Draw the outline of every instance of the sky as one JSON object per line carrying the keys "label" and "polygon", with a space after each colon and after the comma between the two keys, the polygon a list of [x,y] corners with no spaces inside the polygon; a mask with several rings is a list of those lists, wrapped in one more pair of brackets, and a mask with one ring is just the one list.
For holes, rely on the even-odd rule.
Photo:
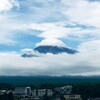
{"label": "sky", "polygon": [[[0,76],[5,75],[11,75],[9,76],[18,75],[49,75],[53,76],[58,75],[56,76],[67,75],[80,75],[87,76],[96,75],[100,75],[100,0],[0,0]],[[28,58],[22,58],[21,55],[23,52],[27,52],[27,50],[32,50],[36,47],[41,45],[55,45],[64,46],[75,49],[76,50],[80,52],[78,53],[73,55],[65,54],[66,53],[55,55],[51,54],[39,55],[38,57]]]}

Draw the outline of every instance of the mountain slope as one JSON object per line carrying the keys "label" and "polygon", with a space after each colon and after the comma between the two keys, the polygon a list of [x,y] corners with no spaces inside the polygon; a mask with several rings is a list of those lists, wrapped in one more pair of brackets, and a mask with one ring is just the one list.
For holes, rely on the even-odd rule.
{"label": "mountain slope", "polygon": [[25,53],[21,55],[24,59],[25,58],[30,57],[28,58],[34,57],[38,57],[38,55],[35,55],[31,53],[29,54]]}
{"label": "mountain slope", "polygon": [[51,46],[47,45],[45,46],[39,46],[34,49],[36,51],[40,53],[46,54],[49,53],[55,54],[64,53],[73,54],[77,53],[77,51],[66,47],[55,46]]}

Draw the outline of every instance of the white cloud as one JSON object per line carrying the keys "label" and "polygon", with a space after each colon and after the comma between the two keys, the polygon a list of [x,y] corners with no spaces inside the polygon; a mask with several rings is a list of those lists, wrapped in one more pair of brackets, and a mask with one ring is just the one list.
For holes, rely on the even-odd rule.
{"label": "white cloud", "polygon": [[[0,15],[3,16],[4,18],[0,19],[1,24],[0,24],[0,44],[5,44],[5,45],[12,45],[12,44],[15,44],[17,42],[15,41],[15,35],[16,35],[16,32],[15,31],[19,31],[20,30],[20,31],[23,31],[23,25],[22,24],[19,25],[18,23],[15,22],[15,23],[11,20],[11,18],[9,18],[8,16]],[[15,24],[16,23],[16,24]]]}
{"label": "white cloud", "polygon": [[[80,41],[83,42],[88,40],[99,39],[100,39],[100,31],[99,27],[98,22],[99,23],[98,15],[99,17],[99,3],[95,2],[89,2],[85,0],[71,0],[75,3],[73,3],[69,0],[62,0],[60,5],[60,3],[59,2],[59,6],[56,6],[54,2],[55,1],[49,0],[51,1],[46,1],[46,3],[41,7],[44,8],[45,8],[45,10],[49,9],[52,12],[50,7],[52,7],[52,4],[55,11],[54,11],[56,14],[57,10],[61,10],[59,12],[59,16],[62,12],[62,14],[67,17],[65,18],[68,20],[60,20],[56,22],[55,21],[53,22],[38,22],[39,21],[34,22],[32,19],[32,15],[31,17],[29,16],[30,20],[31,21],[26,20],[18,19],[20,15],[20,13],[16,13],[19,15],[17,15],[14,13],[10,14],[12,13],[6,15],[6,14],[0,16],[0,22],[2,23],[0,26],[0,42],[1,40],[0,44],[15,43],[17,43],[16,42],[13,37],[14,37],[16,32],[14,31],[23,31],[23,33],[30,30],[40,30],[41,32],[41,34],[35,34],[36,36],[44,38],[50,40],[51,38],[56,39],[66,38],[71,39],[76,41]],[[40,13],[43,11],[43,8],[42,11],[40,10],[41,8],[38,6],[36,6],[42,3],[43,5],[44,1],[44,0],[40,1],[42,2],[36,1],[29,1],[27,0],[26,3],[27,3],[28,1],[31,6],[28,5],[26,8],[30,7],[31,11],[34,7],[34,12],[31,12],[31,13],[27,15],[29,15],[32,13],[33,13],[34,17],[36,15],[35,13],[38,9]],[[98,26],[98,27],[99,28],[89,29],[90,28],[84,29],[80,28],[80,26],[76,27],[77,24],[80,24],[88,26],[88,25],[91,26],[97,27],[98,24]],[[12,1],[6,0],[4,0],[8,2],[13,6],[17,5],[16,6],[18,7],[19,4],[16,0],[10,0]],[[75,27],[68,27],[65,25],[71,25]],[[95,12],[96,10],[98,13],[94,14]],[[56,7],[61,9],[55,9]],[[42,15],[46,16],[46,14],[44,14]],[[92,23],[88,23],[88,21],[90,22]],[[31,5],[34,4],[34,6]],[[75,12],[75,14],[72,13]],[[41,15],[41,13],[38,14]],[[24,15],[24,14],[22,15],[23,17]],[[38,17],[37,17],[35,18],[40,18]],[[29,34],[29,32],[26,33]],[[22,2],[21,2],[20,3],[24,3]],[[11,9],[10,7],[9,10]],[[96,24],[93,23],[98,23]],[[37,5],[35,5],[36,3]],[[62,3],[62,7],[61,5]],[[87,13],[88,11],[88,15]],[[50,17],[49,15],[48,17]],[[92,12],[94,13],[91,13]],[[13,15],[14,14],[16,15]],[[28,14],[25,14],[26,15]],[[90,17],[87,17],[88,16]],[[34,35],[34,32],[33,33]],[[6,38],[7,37],[9,38]]]}
{"label": "white cloud", "polygon": [[66,46],[69,47],[67,45],[62,42],[62,41],[57,39],[49,38],[50,39],[45,39],[41,41],[41,42],[36,44],[36,46],[40,46],[49,45],[56,46],[60,46],[63,47],[61,46],[66,47]]}
{"label": "white cloud", "polygon": [[100,10],[99,12],[100,6],[100,2],[90,2],[87,0],[76,0],[78,1],[74,0],[67,0],[67,3],[66,0],[62,0],[61,3],[62,1],[61,13],[65,15],[67,18],[73,22],[79,23],[82,24],[96,27],[100,28]]}
{"label": "white cloud", "polygon": [[[56,23],[40,23],[40,24],[39,23],[33,23],[26,26],[28,27],[28,29],[33,29],[33,30],[40,30],[41,32],[40,34],[37,35],[38,37],[41,37],[44,38],[45,40],[42,41],[42,42],[39,43],[39,45],[43,45],[44,44],[46,45],[46,44],[51,44],[51,43],[53,44],[53,43],[55,44],[53,41],[58,39],[58,40],[60,41],[59,44],[62,44],[63,45],[63,42],[59,40],[59,39],[65,38],[65,39],[75,40],[75,41],[79,41],[79,42],[85,42],[90,40],[100,39],[100,30],[98,28],[93,28],[93,29],[92,28],[86,28],[86,29],[83,28],[79,26],[78,27],[66,27],[66,23],[65,22],[56,22]],[[76,26],[77,24],[74,24],[74,25],[72,23],[69,23],[70,25]],[[56,44],[58,44],[58,42]],[[60,43],[60,42],[62,42],[62,43]],[[64,45],[65,45],[65,44]]]}
{"label": "white cloud", "polygon": [[17,1],[15,0],[0,0],[0,12],[3,12],[11,10],[14,6],[19,7],[19,5]]}
{"label": "white cloud", "polygon": [[42,34],[39,35],[39,37],[46,38],[60,38],[65,37],[67,33],[71,31],[69,28],[65,28],[62,26],[56,23],[38,23],[40,24],[36,23],[33,23],[32,25],[31,23],[29,27],[34,30],[39,30],[43,31]]}
{"label": "white cloud", "polygon": [[81,52],[92,52],[99,53],[100,49],[100,40],[94,40],[92,41],[87,41],[85,42],[80,45],[79,44],[78,50]]}
{"label": "white cloud", "polygon": [[33,50],[34,49],[26,48],[21,50],[23,53],[29,52],[32,52]]}
{"label": "white cloud", "polygon": [[34,49],[28,48],[24,48],[26,49],[22,49],[21,52],[23,54],[31,55],[35,56],[39,57],[37,56],[43,55],[38,52],[34,51]]}
{"label": "white cloud", "polygon": [[99,60],[100,58],[100,54],[96,53],[79,53],[75,55],[64,54],[54,55],[51,54],[43,55],[39,57],[28,58],[24,58],[20,57],[20,55],[16,53],[12,52],[10,54],[10,52],[8,53],[0,53],[0,75],[73,75],[95,75],[97,72],[99,76],[100,74],[99,72],[100,68],[100,64]]}

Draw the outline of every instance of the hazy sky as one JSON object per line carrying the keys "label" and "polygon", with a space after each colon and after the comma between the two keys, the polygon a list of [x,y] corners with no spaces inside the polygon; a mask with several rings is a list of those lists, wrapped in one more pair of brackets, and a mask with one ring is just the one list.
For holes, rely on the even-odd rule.
{"label": "hazy sky", "polygon": [[[100,75],[100,0],[0,0],[0,75]],[[24,50],[31,50],[40,45],[45,45],[47,44],[54,45],[67,46],[71,48],[73,48],[79,51],[80,52],[74,55],[64,54],[55,55],[51,54],[42,55],[38,57],[28,58],[23,58],[20,56]]]}

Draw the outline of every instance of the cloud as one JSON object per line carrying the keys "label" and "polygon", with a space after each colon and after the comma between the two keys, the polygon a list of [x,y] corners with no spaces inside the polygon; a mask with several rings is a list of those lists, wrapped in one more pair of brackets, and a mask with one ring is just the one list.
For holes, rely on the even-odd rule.
{"label": "cloud", "polygon": [[100,40],[95,40],[91,41],[87,41],[83,43],[80,45],[79,44],[79,48],[78,46],[80,52],[92,52],[99,53],[100,49]]}
{"label": "cloud", "polygon": [[11,10],[14,6],[17,7],[19,7],[19,5],[17,1],[15,0],[0,0],[0,12],[3,12]]}
{"label": "cloud", "polygon": [[[32,30],[35,31],[39,30],[40,32],[40,34],[35,34],[37,37],[41,38],[48,39],[48,41],[53,38],[54,39],[59,39],[59,41],[64,39],[73,41],[74,40],[80,42],[82,42],[95,39],[100,39],[100,35],[99,34],[100,32],[99,25],[97,25],[99,22],[100,21],[95,19],[98,19],[99,13],[98,8],[99,10],[99,3],[95,2],[90,2],[87,0],[76,0],[78,1],[72,0],[74,2],[74,6],[70,1],[71,0],[63,0],[59,2],[56,0],[49,0],[45,1],[45,0],[38,1],[34,0],[35,1],[29,0],[22,1],[18,0],[19,1],[14,0],[8,1],[10,0],[5,0],[5,1],[10,3],[12,6],[13,7],[8,9],[10,10],[12,9],[12,11],[4,13],[0,16],[0,22],[2,23],[0,26],[0,34],[1,32],[0,39],[0,44],[13,44],[18,42],[16,39],[17,34],[19,35],[19,33],[18,33],[16,33],[20,31],[20,36],[22,32],[22,34],[26,33],[29,34],[31,33],[28,31]],[[56,19],[58,16],[64,16],[61,18],[59,18],[59,20],[54,21],[55,17],[53,15],[56,15]],[[15,7],[16,6],[20,8],[17,11],[12,8]],[[52,21],[48,21],[47,18],[52,19]],[[30,34],[34,35],[34,32]],[[65,17],[66,19],[62,18]],[[72,13],[75,12],[75,14]],[[48,13],[49,13],[50,14],[45,14]],[[43,19],[41,18],[42,16],[43,18]],[[58,5],[55,4],[57,3]],[[25,11],[24,9],[25,7]]]}
{"label": "cloud", "polygon": [[32,57],[38,57],[43,55],[38,52],[33,50],[35,49],[28,48],[24,48],[26,49],[21,49],[22,56],[23,54],[32,55]]}
{"label": "cloud", "polygon": [[28,25],[29,29],[36,30],[38,30],[42,32],[38,35],[36,36],[38,37],[42,37],[43,39],[41,42],[36,44],[36,46],[43,45],[49,45],[64,46],[68,46],[62,42],[64,41],[59,40],[62,38],[67,37],[67,35],[72,31],[70,30],[72,29],[63,27],[62,23],[60,26],[60,23],[39,23],[41,24],[35,23],[31,23],[33,24]]}
{"label": "cloud", "polygon": [[94,26],[95,27],[100,28],[99,25],[100,27],[100,18],[99,20],[100,14],[100,10],[99,12],[100,6],[100,2],[89,2],[89,0],[76,0],[78,1],[74,0],[69,1],[71,0],[67,0],[67,3],[66,0],[62,0],[61,3],[62,1],[61,13],[65,15],[67,18],[73,22],[74,22],[90,26]]}
{"label": "cloud", "polygon": [[4,17],[0,19],[1,24],[0,25],[0,44],[8,45],[12,45],[16,43],[18,41],[15,40],[16,32],[14,31],[26,31],[24,30],[23,30],[23,26],[21,23],[20,25],[12,20],[10,20],[12,19],[7,16],[3,15],[0,16]]}
{"label": "cloud", "polygon": [[38,35],[39,37],[46,38],[60,38],[65,37],[68,32],[72,30],[69,30],[71,29],[65,28],[57,23],[38,23],[40,24],[36,23],[32,23],[32,25],[31,23],[29,27],[34,30],[39,30],[43,31],[42,34]]}
{"label": "cloud", "polygon": [[51,54],[43,55],[39,57],[28,58],[24,58],[20,57],[20,55],[15,52],[8,52],[4,53],[0,53],[0,75],[52,75],[50,76],[55,75],[96,75],[97,72],[99,76],[100,74],[99,72],[100,68],[100,61],[99,63],[100,55],[97,53],[79,53],[75,55],[64,54],[54,55]]}
{"label": "cloud", "polygon": [[14,7],[19,8],[19,4],[17,0],[0,0],[0,24],[1,22],[0,27],[0,44],[7,45],[11,45],[16,43],[15,39],[14,41],[14,36],[12,30],[13,32],[14,28],[16,28],[17,25],[16,24],[15,26],[16,22],[14,18],[14,13],[13,15],[9,15],[11,14],[11,11]]}
{"label": "cloud", "polygon": [[[54,43],[53,40],[57,40],[58,38],[58,41],[60,41],[60,39],[62,39],[63,40],[64,39],[68,40],[66,39],[78,41],[81,42],[83,42],[91,40],[91,41],[96,39],[100,39],[100,35],[98,34],[100,34],[100,30],[97,28],[92,27],[90,26],[91,27],[86,26],[78,25],[75,23],[70,23],[66,24],[65,22],[56,22],[52,23],[32,23],[28,25],[28,28],[33,30],[37,30],[41,31],[40,34],[37,35],[37,37],[41,37],[45,39],[41,42],[38,44],[43,44]],[[58,44],[62,44],[62,43],[58,42],[60,43]],[[68,26],[69,24],[69,28]],[[64,41],[61,41],[62,42]]]}
{"label": "cloud", "polygon": [[41,42],[36,44],[36,46],[40,46],[49,45],[56,46],[60,46],[63,47],[61,46],[65,47],[68,46],[61,41],[62,40],[55,39],[49,38],[51,39],[45,39],[41,41]]}

